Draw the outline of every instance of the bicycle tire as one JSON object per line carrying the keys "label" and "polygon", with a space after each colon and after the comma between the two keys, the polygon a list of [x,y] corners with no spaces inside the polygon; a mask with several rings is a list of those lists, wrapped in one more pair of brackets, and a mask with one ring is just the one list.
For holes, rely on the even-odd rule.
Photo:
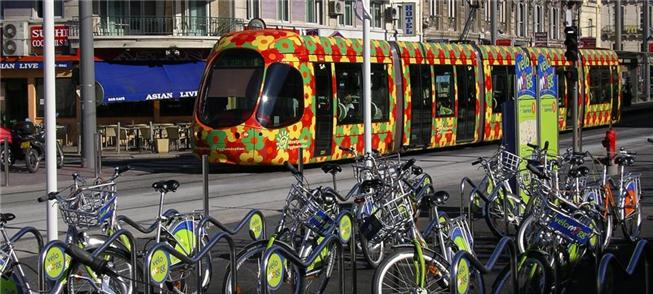
{"label": "bicycle tire", "polygon": [[[620,215],[625,216],[621,223],[622,230],[625,238],[633,242],[637,241],[640,237],[641,229],[641,196],[638,191],[634,192],[637,195],[630,195],[628,189],[624,188],[624,195],[620,199],[620,206],[624,208]],[[632,209],[634,211],[629,213],[628,209]],[[635,208],[631,208],[634,204]],[[635,200],[632,198],[635,197]]]}
{"label": "bicycle tire", "polygon": [[[384,285],[390,287],[390,277],[389,273],[393,266],[397,265],[403,261],[403,267],[408,266],[409,270],[416,260],[414,247],[399,247],[391,254],[386,257],[375,271],[372,286],[372,293],[376,294],[389,293],[397,293],[398,287],[392,287],[390,292],[384,291]],[[449,264],[438,254],[428,249],[423,249],[423,255],[428,268],[427,273],[434,274],[433,278],[427,275],[426,280],[426,290],[430,293],[449,293]],[[396,283],[404,283],[404,287],[409,292],[415,290],[417,286],[415,282],[416,278],[413,274],[413,276],[395,279]],[[401,272],[408,273],[406,270]]]}
{"label": "bicycle tire", "polygon": [[[375,245],[371,245],[364,236],[360,235],[360,240],[362,252],[365,259],[370,268],[376,269],[384,258],[385,242],[381,242]],[[377,247],[378,253],[374,253],[374,251],[369,247]]]}
{"label": "bicycle tire", "polygon": [[[504,219],[504,214],[503,207],[502,198],[505,192],[501,192],[501,194],[497,198],[492,201],[485,202],[483,214],[487,225],[490,230],[496,237],[500,239],[510,234],[510,227],[517,231],[517,226],[509,221],[507,228]],[[513,202],[508,201],[509,205]],[[503,224],[504,228],[499,227]],[[510,209],[514,211],[514,208]],[[498,216],[500,217],[493,217]]]}
{"label": "bicycle tire", "polygon": [[[137,263],[136,268],[137,269],[131,268],[131,253],[123,249],[113,247],[109,247],[99,256],[112,260],[114,270],[120,277],[109,277],[109,287],[116,293],[130,294],[137,292],[132,287],[131,281],[132,271],[136,270],[137,278],[142,271]],[[82,275],[90,275],[88,268],[79,263],[71,262],[68,273],[66,287],[67,293],[76,293],[80,292],[80,289],[89,289],[87,290],[82,290],[83,293],[97,293],[91,291],[91,288],[86,281],[82,281],[77,277],[70,274],[73,273],[78,273],[80,270]],[[126,270],[117,270],[116,260],[120,260],[126,263],[128,266]],[[75,285],[80,282],[88,287],[75,288]],[[87,247],[83,249],[91,253],[95,248],[91,247]]]}
{"label": "bicycle tire", "polygon": [[[517,266],[518,266],[518,283],[517,288],[519,293],[524,293],[528,294],[532,293],[545,294],[551,293],[551,291],[555,277],[554,271],[550,264],[548,256],[544,253],[539,251],[529,250],[520,256]],[[505,286],[510,283],[511,269],[508,263],[500,272],[492,286],[492,293],[501,293]],[[536,284],[531,282],[531,277],[537,274],[543,278]],[[525,284],[521,284],[521,273],[526,273],[528,278]],[[535,286],[541,291],[531,291]],[[528,269],[530,272],[524,272],[523,269]]]}

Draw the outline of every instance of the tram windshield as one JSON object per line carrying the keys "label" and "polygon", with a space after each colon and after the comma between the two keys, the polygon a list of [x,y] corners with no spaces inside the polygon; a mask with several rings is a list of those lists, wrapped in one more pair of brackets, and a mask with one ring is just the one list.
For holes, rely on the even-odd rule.
{"label": "tram windshield", "polygon": [[200,105],[199,114],[200,120],[212,127],[225,127],[234,126],[244,122],[250,117],[256,104],[258,94],[261,87],[264,65],[262,57],[256,52],[249,50],[232,49],[222,52],[214,62],[211,67]]}

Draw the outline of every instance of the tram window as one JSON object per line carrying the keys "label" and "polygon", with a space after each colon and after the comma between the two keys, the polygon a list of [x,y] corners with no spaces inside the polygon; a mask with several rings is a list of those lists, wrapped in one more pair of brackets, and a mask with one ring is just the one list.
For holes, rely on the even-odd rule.
{"label": "tram window", "polygon": [[514,99],[515,88],[514,85],[515,75],[514,66],[494,66],[491,71],[492,78],[493,96],[493,100],[492,105],[494,113],[502,113],[502,103],[509,99]]}
{"label": "tram window", "polygon": [[337,94],[338,101],[337,116],[339,124],[345,124],[362,123],[363,119],[362,114],[363,101],[362,103],[362,65],[359,63],[336,63],[335,66],[336,72]]}
{"label": "tram window", "polygon": [[454,83],[453,66],[443,65],[441,66],[438,65],[434,66],[435,82],[436,104],[436,116],[439,117],[454,116],[455,104]]}
{"label": "tram window", "polygon": [[374,122],[383,121],[387,121],[389,117],[388,84],[387,64],[371,64],[371,79],[372,85],[371,89],[372,103],[372,119]]}
{"label": "tram window", "polygon": [[593,104],[609,103],[612,94],[611,91],[612,91],[610,81],[610,70],[608,66],[597,66],[595,67],[590,67],[589,74],[590,96],[590,103]]}
{"label": "tram window", "polygon": [[268,67],[263,92],[257,114],[257,119],[263,127],[272,128],[277,128],[286,126],[296,122],[303,116],[304,102],[303,79],[298,70],[289,65],[280,63],[274,63]]}
{"label": "tram window", "polygon": [[213,127],[225,127],[237,125],[243,122],[250,116],[254,109],[260,88],[263,74],[263,60],[259,54],[250,50],[233,49],[224,51],[213,64],[207,80],[205,93],[200,104],[200,119],[205,123]]}

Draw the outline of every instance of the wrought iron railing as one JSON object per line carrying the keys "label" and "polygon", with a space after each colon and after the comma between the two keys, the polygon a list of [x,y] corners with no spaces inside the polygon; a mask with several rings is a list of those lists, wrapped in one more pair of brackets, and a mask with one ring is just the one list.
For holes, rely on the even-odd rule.
{"label": "wrought iron railing", "polygon": [[[94,16],[93,21],[93,31],[96,36],[116,37],[123,36],[220,36],[230,32],[242,30],[244,25],[244,20],[236,18],[212,17],[182,16],[156,16],[152,17],[148,16]],[[79,36],[79,22],[77,18],[69,22],[70,32],[70,36],[74,37]]]}

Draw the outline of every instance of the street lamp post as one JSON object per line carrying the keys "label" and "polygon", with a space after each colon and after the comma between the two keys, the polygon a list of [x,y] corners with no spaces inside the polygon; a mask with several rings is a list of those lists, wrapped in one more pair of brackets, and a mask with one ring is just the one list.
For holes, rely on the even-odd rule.
{"label": "street lamp post", "polygon": [[[45,116],[46,138],[46,150],[45,154],[46,166],[46,188],[48,193],[57,191],[57,165],[56,160],[57,156],[56,143],[56,115],[55,74],[54,27],[54,0],[47,0],[43,2],[44,57],[44,77],[45,99]],[[55,200],[50,200],[47,204],[46,212],[47,228],[47,236],[48,240],[54,240],[58,239],[57,228],[57,208]]]}

